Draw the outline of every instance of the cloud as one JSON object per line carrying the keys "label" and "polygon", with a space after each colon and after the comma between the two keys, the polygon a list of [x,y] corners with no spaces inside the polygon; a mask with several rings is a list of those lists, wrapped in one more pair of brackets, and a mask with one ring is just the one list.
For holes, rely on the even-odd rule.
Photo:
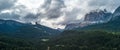
{"label": "cloud", "polygon": [[28,14],[24,17],[21,19],[27,23],[29,23],[34,22],[34,23],[39,21],[40,20],[39,16],[41,15],[39,14],[34,14],[30,13]]}
{"label": "cloud", "polygon": [[13,6],[16,1],[17,0],[0,0],[0,11],[5,9],[9,9]]}
{"label": "cloud", "polygon": [[45,8],[46,12],[45,10],[44,16],[45,14],[47,18],[50,19],[58,18],[59,17],[63,14],[62,9],[65,8],[64,1],[62,0],[46,0],[45,4],[44,4],[43,8]]}
{"label": "cloud", "polygon": [[120,1],[118,0],[0,0],[0,11],[1,11],[0,15],[0,19],[16,20],[17,21],[25,22],[29,23],[27,22],[33,22],[31,23],[37,22],[43,25],[53,28],[64,28],[65,26],[66,25],[72,23],[78,23],[83,21],[84,17],[85,14],[93,10],[98,9],[106,9],[110,12],[112,12],[119,6],[120,6],[119,2],[120,4]]}
{"label": "cloud", "polygon": [[90,1],[88,2],[88,6],[94,9],[96,8],[99,9],[107,9],[108,11],[112,11],[112,12],[119,6],[120,6],[119,2],[120,4],[120,1],[118,0],[99,0],[101,1],[95,0]]}
{"label": "cloud", "polygon": [[19,20],[19,18],[20,16],[16,14],[12,13],[1,13],[0,15],[0,19],[11,20]]}
{"label": "cloud", "polygon": [[112,12],[119,6],[120,6],[119,2],[120,4],[120,1],[118,0],[64,0],[64,1],[66,8],[64,9],[65,13],[64,17],[65,15],[64,21],[60,22],[60,24],[65,24],[63,25],[73,23],[78,23],[83,21],[84,17],[85,14],[88,13],[93,10],[99,9],[103,10],[106,9],[110,12]]}

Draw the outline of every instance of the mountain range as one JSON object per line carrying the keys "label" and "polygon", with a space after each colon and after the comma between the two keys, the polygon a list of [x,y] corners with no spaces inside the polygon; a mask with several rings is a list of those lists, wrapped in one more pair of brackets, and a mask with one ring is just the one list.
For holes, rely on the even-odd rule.
{"label": "mountain range", "polygon": [[[90,12],[85,15],[84,21],[83,21],[80,23],[73,23],[66,25],[65,30],[75,30],[73,29],[77,30],[75,29],[80,30],[107,30],[114,31],[112,30],[119,31],[120,26],[119,28],[120,22],[119,24],[120,20],[119,21],[120,17],[120,7],[118,7],[113,13],[109,12],[108,13],[106,9],[102,10],[95,10]],[[0,19],[0,34],[6,35],[14,37],[18,37],[27,38],[25,37],[31,38],[29,37],[34,38],[32,37],[36,38],[44,36],[56,35],[60,33],[62,31],[55,29],[54,29],[41,25],[36,22],[36,24],[34,25],[30,23],[23,23],[11,20],[6,20]],[[116,27],[117,26],[119,27]]]}
{"label": "mountain range", "polygon": [[5,35],[11,36],[14,37],[27,38],[39,38],[43,36],[48,36],[55,35],[60,32],[60,31],[47,27],[36,23],[35,25],[27,23],[15,22],[17,21],[9,20],[4,20],[0,19],[0,34]]}
{"label": "mountain range", "polygon": [[85,15],[84,21],[80,23],[76,23],[68,24],[65,29],[61,34],[57,36],[52,38],[51,40],[51,44],[54,46],[55,45],[54,49],[55,48],[57,48],[62,47],[59,49],[64,50],[115,50],[113,49],[118,50],[120,49],[120,7],[119,7],[112,13],[108,12],[105,10],[98,10],[92,11],[89,13]]}
{"label": "mountain range", "polygon": [[[65,31],[66,30],[70,30],[74,29],[87,30],[94,29],[101,30],[105,29],[109,30],[107,29],[112,30],[117,30],[115,31],[119,30],[120,27],[119,26],[120,24],[119,23],[120,19],[119,21],[120,17],[120,7],[118,7],[113,13],[109,12],[108,12],[105,10],[96,10],[92,11],[85,15],[84,21],[83,21],[80,23],[73,23],[66,25]],[[117,26],[119,27],[116,27]]]}
{"label": "mountain range", "polygon": [[63,30],[59,29],[53,29],[42,25],[37,23],[37,21],[35,24],[27,23],[23,23],[11,20],[6,20],[0,19],[0,50],[46,50],[47,48],[51,50],[83,50],[88,50],[92,49],[97,50],[116,50],[120,48],[120,7],[118,7],[113,13],[109,12],[106,11],[108,10],[95,10],[90,12],[85,15],[84,21],[83,21],[79,23],[72,23],[65,26],[67,27]]}

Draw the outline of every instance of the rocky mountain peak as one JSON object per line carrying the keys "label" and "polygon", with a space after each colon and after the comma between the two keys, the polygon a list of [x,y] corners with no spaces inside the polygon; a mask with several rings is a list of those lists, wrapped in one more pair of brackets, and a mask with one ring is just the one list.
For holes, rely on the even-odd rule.
{"label": "rocky mountain peak", "polygon": [[85,15],[84,21],[95,22],[104,22],[108,20],[110,15],[112,14],[108,12],[107,13],[106,9],[104,10],[95,10],[90,12]]}
{"label": "rocky mountain peak", "polygon": [[96,9],[98,10],[94,10],[86,14],[83,22],[79,23],[73,23],[66,25],[66,28],[65,29],[69,30],[80,27],[83,27],[95,24],[104,23],[108,22],[111,18],[112,16],[111,17],[112,13],[108,12],[107,11],[106,9],[102,10]]}
{"label": "rocky mountain peak", "polygon": [[120,16],[120,6],[114,11],[112,20],[114,20],[118,18],[120,18],[116,16]]}

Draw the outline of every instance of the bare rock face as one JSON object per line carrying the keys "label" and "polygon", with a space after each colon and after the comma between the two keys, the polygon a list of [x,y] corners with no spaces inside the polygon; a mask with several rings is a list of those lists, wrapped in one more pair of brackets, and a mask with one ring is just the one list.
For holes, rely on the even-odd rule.
{"label": "bare rock face", "polygon": [[69,30],[80,27],[80,23],[70,23],[72,24],[67,24],[65,28],[65,30]]}
{"label": "bare rock face", "polygon": [[95,24],[103,23],[107,22],[111,19],[112,15],[112,13],[108,12],[105,10],[95,10],[93,11],[92,11],[86,14],[83,22],[79,23],[73,23],[66,25],[66,28],[64,29],[68,30],[75,29],[73,28],[83,27]]}
{"label": "bare rock face", "polygon": [[91,11],[91,12],[85,15],[85,17],[84,21],[95,22],[105,22],[109,20],[111,13],[110,13],[105,10],[104,11],[102,10],[94,10],[96,11]]}
{"label": "bare rock face", "polygon": [[116,20],[118,18],[120,18],[120,17],[117,16],[120,16],[120,6],[114,11],[112,20]]}

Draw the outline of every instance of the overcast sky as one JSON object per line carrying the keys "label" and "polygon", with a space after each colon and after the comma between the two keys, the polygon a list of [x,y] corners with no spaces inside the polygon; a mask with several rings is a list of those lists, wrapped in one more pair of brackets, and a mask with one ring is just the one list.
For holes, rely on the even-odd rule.
{"label": "overcast sky", "polygon": [[106,9],[110,12],[114,12],[115,9],[119,6],[120,6],[120,0],[0,0],[0,19],[13,20],[15,20],[21,22],[28,23],[30,22],[34,24],[36,22],[37,22],[43,25],[53,28],[64,28],[66,24],[73,23],[77,23],[82,21],[84,17],[84,15],[92,10],[99,9]]}

